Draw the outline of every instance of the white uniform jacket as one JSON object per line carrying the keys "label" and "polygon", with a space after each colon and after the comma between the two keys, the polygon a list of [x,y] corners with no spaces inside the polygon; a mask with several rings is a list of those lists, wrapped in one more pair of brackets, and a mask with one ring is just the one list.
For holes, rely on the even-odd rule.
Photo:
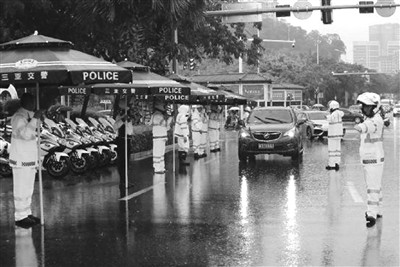
{"label": "white uniform jacket", "polygon": [[12,130],[11,144],[9,160],[11,167],[34,167],[38,166],[38,153],[36,131],[36,127],[38,120],[33,117],[34,113],[25,109],[21,107],[13,116],[11,120]]}
{"label": "white uniform jacket", "polygon": [[208,131],[209,117],[207,113],[203,112],[201,115],[202,122],[201,133],[207,133]]}
{"label": "white uniform jacket", "polygon": [[178,110],[178,114],[176,118],[175,127],[175,136],[180,137],[188,137],[189,135],[189,130],[187,120],[188,120],[188,116],[189,107],[187,106],[180,106]]}
{"label": "white uniform jacket", "polygon": [[151,121],[152,126],[153,139],[167,139],[167,131],[168,131],[170,127],[170,123],[172,122],[172,117],[168,117],[167,120],[165,117],[160,111],[156,110],[153,114]]}
{"label": "white uniform jacket", "polygon": [[209,118],[209,129],[212,130],[218,130],[220,129],[220,125],[221,113],[217,112],[211,112]]}
{"label": "white uniform jacket", "polygon": [[192,113],[192,115],[191,128],[192,132],[198,132],[200,133],[202,129],[202,119],[200,114],[197,110]]}
{"label": "white uniform jacket", "polygon": [[360,157],[363,164],[375,164],[384,162],[383,137],[383,122],[382,118],[379,114],[375,114],[373,118],[367,118],[364,122],[357,125],[354,127],[361,133],[360,148]]}
{"label": "white uniform jacket", "polygon": [[341,139],[339,138],[343,137],[343,127],[342,118],[344,114],[343,112],[339,110],[336,110],[327,116],[328,124],[329,122],[328,129],[328,138],[336,138]]}

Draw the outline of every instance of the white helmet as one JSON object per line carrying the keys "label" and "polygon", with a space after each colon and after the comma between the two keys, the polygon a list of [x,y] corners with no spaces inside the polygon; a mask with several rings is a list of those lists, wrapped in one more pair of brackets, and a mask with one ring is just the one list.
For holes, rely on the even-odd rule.
{"label": "white helmet", "polygon": [[334,110],[339,108],[339,103],[337,101],[333,100],[332,99],[329,103],[329,106],[330,110]]}
{"label": "white helmet", "polygon": [[[380,97],[378,94],[370,92],[367,92],[362,94],[357,97],[357,103],[360,103],[364,105],[371,106],[375,106],[373,109],[374,114],[376,114],[379,110],[381,105],[380,101]],[[372,114],[364,114],[368,116],[369,115],[371,116]]]}
{"label": "white helmet", "polygon": [[178,113],[185,113],[185,114],[189,112],[189,106],[187,105],[181,105],[178,109]]}
{"label": "white helmet", "polygon": [[367,105],[380,106],[380,97],[378,94],[369,92],[367,92],[358,96],[357,101],[358,102],[363,103],[361,104]]}
{"label": "white helmet", "polygon": [[251,112],[251,109],[248,105],[245,109],[245,111],[250,112]]}

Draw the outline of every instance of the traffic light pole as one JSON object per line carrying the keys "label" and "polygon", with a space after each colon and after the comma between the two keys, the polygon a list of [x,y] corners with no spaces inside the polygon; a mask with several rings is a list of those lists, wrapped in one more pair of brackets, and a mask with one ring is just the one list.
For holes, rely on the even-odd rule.
{"label": "traffic light pole", "polygon": [[308,12],[316,10],[326,10],[345,9],[349,9],[372,8],[376,8],[380,9],[385,8],[392,8],[400,6],[400,4],[393,3],[395,4],[378,4],[356,5],[348,5],[326,6],[321,6],[301,7],[297,8],[289,7],[265,8],[258,9],[240,10],[228,10],[208,11],[204,14],[207,16],[231,16],[250,15],[267,13],[286,12]]}

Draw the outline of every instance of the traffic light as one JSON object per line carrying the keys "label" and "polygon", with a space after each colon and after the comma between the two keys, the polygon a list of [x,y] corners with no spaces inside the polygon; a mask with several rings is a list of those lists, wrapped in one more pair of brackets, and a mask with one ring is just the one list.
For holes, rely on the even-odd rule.
{"label": "traffic light", "polygon": [[189,66],[190,70],[194,70],[196,66],[196,64],[194,60],[194,58],[190,58],[189,61]]}
{"label": "traffic light", "polygon": [[[328,9],[326,10],[321,10],[322,16],[321,20],[322,20],[324,24],[331,24],[333,22],[332,15],[332,10]],[[331,0],[321,0],[321,6],[330,6],[331,4]]]}

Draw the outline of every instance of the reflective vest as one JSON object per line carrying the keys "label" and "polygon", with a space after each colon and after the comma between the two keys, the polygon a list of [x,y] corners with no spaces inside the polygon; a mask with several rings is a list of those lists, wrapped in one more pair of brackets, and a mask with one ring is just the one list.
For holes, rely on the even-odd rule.
{"label": "reflective vest", "polygon": [[11,167],[34,167],[38,166],[38,153],[36,131],[36,127],[38,120],[33,117],[34,113],[23,108],[20,108],[13,116],[11,120],[12,130],[11,144],[9,160]]}
{"label": "reflective vest", "polygon": [[192,132],[201,132],[202,128],[202,120],[201,116],[197,110],[192,113],[192,117],[191,126]]}
{"label": "reflective vest", "polygon": [[218,130],[220,127],[220,122],[221,114],[217,112],[211,112],[210,116],[209,117],[209,129],[212,130]]}
{"label": "reflective vest", "polygon": [[328,127],[328,138],[338,138],[338,139],[343,137],[343,127],[342,118],[344,114],[343,112],[339,110],[336,110],[331,113],[331,114],[327,116],[327,120],[329,124]]}
{"label": "reflective vest", "polygon": [[364,122],[357,125],[356,128],[361,132],[360,149],[360,157],[363,164],[376,164],[384,162],[383,137],[383,132],[384,126],[382,117],[378,114],[376,114],[371,118],[366,118]]}
{"label": "reflective vest", "polygon": [[175,128],[175,136],[180,137],[188,137],[189,135],[189,130],[187,121],[188,119],[188,107],[187,109],[183,108],[182,109],[180,108],[176,119]]}
{"label": "reflective vest", "polygon": [[153,139],[163,139],[163,138],[167,139],[167,132],[169,129],[169,124],[171,123],[172,119],[171,117],[165,118],[163,114],[160,111],[156,110],[153,114],[151,121],[152,126]]}

